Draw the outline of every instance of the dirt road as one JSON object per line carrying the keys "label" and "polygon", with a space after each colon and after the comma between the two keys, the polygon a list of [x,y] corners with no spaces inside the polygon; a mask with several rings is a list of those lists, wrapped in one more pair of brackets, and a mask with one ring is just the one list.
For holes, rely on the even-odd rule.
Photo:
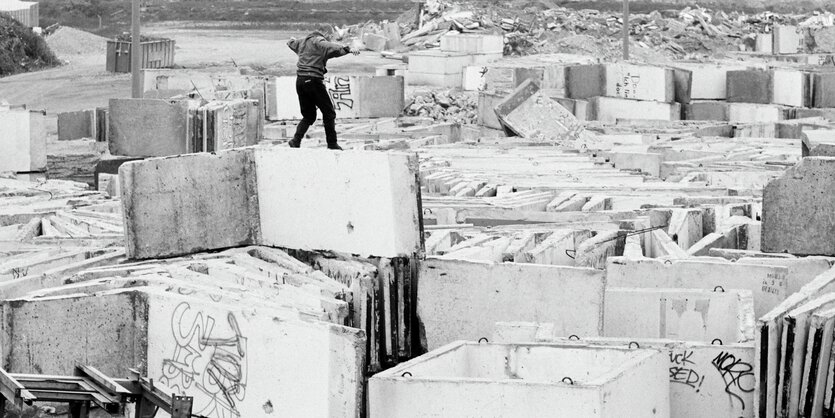
{"label": "dirt road", "polygon": [[[31,108],[47,110],[48,116],[47,134],[56,135],[56,113],[106,106],[110,98],[130,98],[130,75],[105,72],[105,54],[87,55],[61,56],[70,63],[54,69],[0,78],[0,100],[5,100],[12,104],[25,104]],[[295,55],[284,45],[291,36],[303,36],[304,34],[281,31],[259,30],[195,29],[187,22],[163,23],[143,27],[143,34],[170,38],[176,41],[175,61],[178,66],[199,69],[209,72],[228,70],[238,66],[248,66],[277,75],[292,75],[295,69]],[[333,60],[329,64],[329,70],[334,73],[351,74],[374,72],[375,66],[394,62],[381,58],[378,53],[369,52],[356,56],[348,56]]]}

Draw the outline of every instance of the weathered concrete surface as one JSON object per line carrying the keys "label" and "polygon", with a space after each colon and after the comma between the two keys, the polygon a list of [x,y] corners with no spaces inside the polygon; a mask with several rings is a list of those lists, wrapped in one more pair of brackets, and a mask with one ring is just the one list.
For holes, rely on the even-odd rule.
{"label": "weathered concrete surface", "polygon": [[676,96],[676,101],[680,103],[689,103],[693,100],[725,100],[727,97],[727,75],[728,71],[745,69],[744,67],[698,63],[677,63],[674,65]]}
{"label": "weathered concrete surface", "polygon": [[142,157],[158,157],[176,155],[190,152],[189,144],[190,132],[188,113],[189,102],[184,100],[177,100],[171,101],[155,99],[111,99],[109,105],[110,117],[109,148],[111,155]]}
{"label": "weathered concrete surface", "polygon": [[727,72],[727,99],[729,102],[752,103],[766,104],[771,103],[773,83],[772,72],[760,70],[739,70]]}
{"label": "weathered concrete surface", "polygon": [[126,163],[119,168],[129,258],[167,257],[214,249],[255,244],[312,250],[327,250],[384,257],[410,256],[421,251],[422,245],[417,179],[417,158],[413,155],[401,153],[353,152],[338,153],[322,149],[291,149],[287,147],[250,147],[222,151],[212,154],[196,154]]}
{"label": "weathered concrete surface", "polygon": [[835,107],[835,73],[817,73],[813,75],[813,93],[812,98],[813,106],[817,108],[831,108]]}
{"label": "weathered concrete surface", "polygon": [[212,154],[195,154],[125,163],[119,169],[128,258],[150,258],[167,257],[214,249],[255,244],[260,241],[260,221],[253,149],[238,149]]}
{"label": "weathered concrete surface", "polygon": [[483,344],[455,342],[374,376],[369,381],[369,418],[430,416],[455,417],[624,417],[666,417],[670,415],[668,371],[666,355],[653,350],[643,350],[534,344]]}
{"label": "weathered concrete surface", "polygon": [[625,64],[594,64],[568,67],[566,75],[567,93],[569,98],[578,99],[585,99],[600,96],[640,100],[664,102],[672,102],[675,97],[673,70],[661,67],[644,66]]}
{"label": "weathered concrete surface", "polygon": [[652,101],[641,101],[608,97],[595,97],[589,100],[589,120],[595,120],[610,123],[616,123],[619,119],[658,120],[673,121],[681,119],[681,105],[678,103],[667,103]]}
{"label": "weathered concrete surface", "polygon": [[2,151],[0,155],[0,172],[35,172],[44,170],[46,166],[46,137],[43,124],[43,114],[36,112],[31,112],[27,110],[0,110],[0,147]]}
{"label": "weathered concrete surface", "polygon": [[682,341],[693,341],[709,343],[717,339],[729,343],[753,341],[755,322],[751,292],[744,290],[729,290],[725,292],[717,292],[705,290],[620,288],[610,287],[606,291],[603,335],[607,337],[636,338],[663,338]]}
{"label": "weathered concrete surface", "polygon": [[81,111],[59,113],[57,122],[58,132],[58,140],[73,140],[85,138],[95,138],[96,128],[96,110],[83,110]]}
{"label": "weathered concrete surface", "polygon": [[554,322],[562,335],[599,336],[603,328],[604,273],[595,269],[527,264],[505,263],[499,264],[427,258],[420,266],[417,310],[422,325],[427,348],[431,350],[458,339],[475,340],[492,335],[493,325],[501,321],[531,321]]}
{"label": "weathered concrete surface", "polygon": [[327,250],[384,257],[409,256],[420,251],[422,246],[418,190],[418,163],[416,155],[407,153],[349,152],[338,153],[321,149],[290,149],[286,147],[256,148],[254,160],[257,182],[257,200],[262,244],[296,249]]}
{"label": "weathered concrete surface", "polygon": [[358,417],[361,408],[364,336],[362,331],[320,322],[308,322],[284,316],[277,310],[244,306],[239,300],[220,298],[215,302],[207,297],[185,296],[152,288],[140,288],[100,292],[93,295],[73,295],[5,302],[2,306],[5,319],[2,324],[3,360],[7,371],[28,373],[72,374],[76,364],[88,364],[112,376],[126,376],[129,368],[136,368],[175,393],[194,396],[194,412],[201,415],[219,417],[270,417],[275,416]]}
{"label": "weathered concrete surface", "polygon": [[823,129],[818,130],[804,130],[801,135],[801,151],[802,157],[835,157],[835,130]]}
{"label": "weathered concrete surface", "polygon": [[441,51],[450,52],[460,52],[469,54],[502,53],[504,48],[504,38],[502,35],[482,34],[470,34],[454,32],[449,32],[440,38],[440,47]]}
{"label": "weathered concrete surface", "polygon": [[497,116],[495,110],[496,105],[500,103],[504,98],[504,94],[497,93],[493,92],[481,91],[478,97],[478,117],[477,122],[479,125],[494,129],[502,129],[502,125]]}
{"label": "weathered concrete surface", "polygon": [[593,141],[591,134],[585,130],[583,126],[573,114],[557,102],[544,95],[539,91],[539,87],[531,80],[527,80],[518,87],[495,107],[496,115],[505,128],[524,138],[571,143],[588,143]]}
{"label": "weathered concrete surface", "polygon": [[715,290],[726,289],[744,289],[753,292],[755,315],[759,317],[773,308],[785,299],[787,286],[786,279],[789,270],[785,267],[775,266],[743,265],[726,262],[679,260],[665,261],[653,259],[629,260],[622,257],[613,257],[608,260],[606,272],[608,285],[619,287],[654,288],[682,288]]}
{"label": "weathered concrete surface", "polygon": [[835,193],[835,157],[806,157],[780,177],[769,182],[763,192],[762,252],[785,252],[801,255],[835,255],[835,220],[831,216],[835,203],[834,199]]}

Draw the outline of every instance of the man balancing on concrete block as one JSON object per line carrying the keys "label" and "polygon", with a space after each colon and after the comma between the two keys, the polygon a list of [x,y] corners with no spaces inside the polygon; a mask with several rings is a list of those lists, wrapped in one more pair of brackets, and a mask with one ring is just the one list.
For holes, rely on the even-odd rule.
{"label": "man balancing on concrete block", "polygon": [[316,107],[321,111],[325,130],[328,149],[342,150],[337,143],[335,124],[336,115],[333,103],[324,83],[324,75],[327,71],[326,66],[328,59],[344,56],[349,53],[356,55],[360,52],[357,47],[330,42],[334,32],[332,25],[322,25],[316,30],[303,39],[292,38],[287,44],[298,56],[296,89],[298,96],[302,119],[298,125],[294,137],[288,144],[293,148],[299,148],[302,140],[308,129],[316,121]]}

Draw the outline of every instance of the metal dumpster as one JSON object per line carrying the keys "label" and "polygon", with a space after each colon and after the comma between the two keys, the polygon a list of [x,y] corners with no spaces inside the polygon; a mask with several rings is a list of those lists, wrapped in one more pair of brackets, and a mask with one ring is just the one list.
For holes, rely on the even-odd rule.
{"label": "metal dumpster", "polygon": [[[174,57],[175,41],[168,39],[157,39],[159,40],[141,41],[141,69],[166,68],[174,66]],[[106,70],[110,72],[115,72],[126,73],[130,72],[131,52],[131,41],[109,40],[107,44]]]}

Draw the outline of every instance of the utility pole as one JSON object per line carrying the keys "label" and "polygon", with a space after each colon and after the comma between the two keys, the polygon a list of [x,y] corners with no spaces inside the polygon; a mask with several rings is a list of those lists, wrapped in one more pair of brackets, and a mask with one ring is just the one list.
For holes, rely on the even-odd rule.
{"label": "utility pole", "polygon": [[132,0],[132,9],[131,22],[132,20],[131,53],[132,93],[132,98],[142,98],[142,83],[140,71],[142,55],[140,37],[140,0]]}
{"label": "utility pole", "polygon": [[623,25],[622,29],[623,43],[623,60],[629,60],[629,34],[630,30],[629,19],[629,0],[623,0]]}

